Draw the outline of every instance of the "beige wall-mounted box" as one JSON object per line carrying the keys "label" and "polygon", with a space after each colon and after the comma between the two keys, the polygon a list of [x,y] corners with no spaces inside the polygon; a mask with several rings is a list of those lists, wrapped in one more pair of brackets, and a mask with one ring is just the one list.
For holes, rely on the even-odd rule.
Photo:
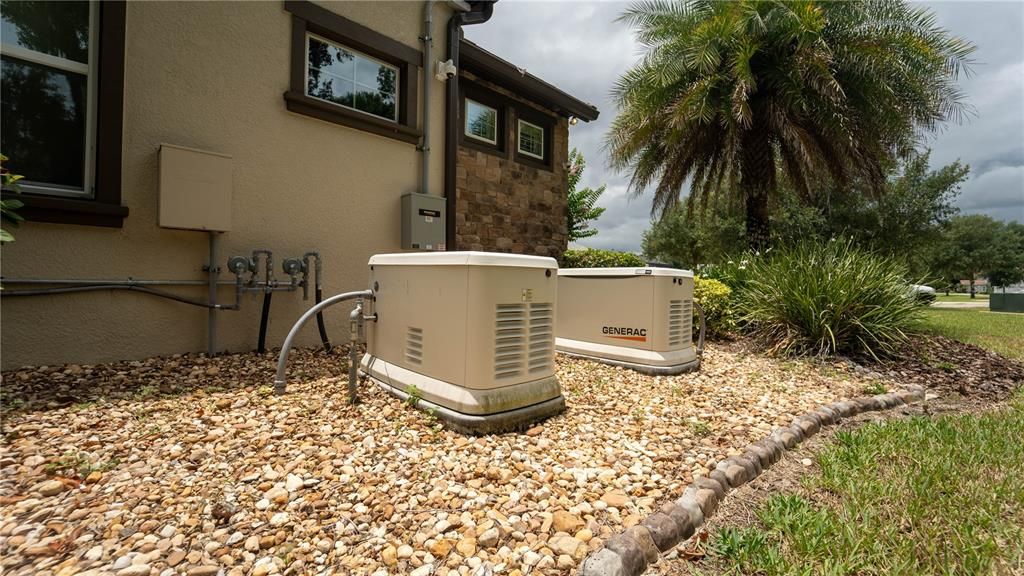
{"label": "beige wall-mounted box", "polygon": [[225,232],[231,230],[232,176],[232,156],[167,144],[161,144],[159,151],[159,223],[161,227]]}

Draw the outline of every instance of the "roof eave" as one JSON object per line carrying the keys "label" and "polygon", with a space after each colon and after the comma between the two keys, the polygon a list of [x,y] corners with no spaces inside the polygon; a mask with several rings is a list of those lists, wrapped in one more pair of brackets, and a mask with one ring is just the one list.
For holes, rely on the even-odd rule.
{"label": "roof eave", "polygon": [[513,64],[495,55],[464,38],[460,44],[460,65],[468,71],[509,89],[519,95],[541,104],[566,117],[575,117],[588,122],[598,118],[599,112],[596,107],[578,99],[533,75],[521,70]]}

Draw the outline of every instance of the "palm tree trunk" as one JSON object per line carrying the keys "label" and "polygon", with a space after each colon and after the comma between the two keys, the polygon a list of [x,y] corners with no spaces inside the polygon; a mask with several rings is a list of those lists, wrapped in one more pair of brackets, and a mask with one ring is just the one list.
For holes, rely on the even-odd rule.
{"label": "palm tree trunk", "polygon": [[752,128],[745,133],[742,144],[741,161],[741,187],[744,194],[746,209],[746,231],[748,247],[752,250],[760,252],[768,248],[770,239],[769,197],[775,186],[775,168],[771,146],[766,133]]}
{"label": "palm tree trunk", "polygon": [[759,252],[763,251],[769,247],[770,239],[769,197],[768,190],[748,190],[746,197],[746,232],[748,243],[748,247],[752,250]]}

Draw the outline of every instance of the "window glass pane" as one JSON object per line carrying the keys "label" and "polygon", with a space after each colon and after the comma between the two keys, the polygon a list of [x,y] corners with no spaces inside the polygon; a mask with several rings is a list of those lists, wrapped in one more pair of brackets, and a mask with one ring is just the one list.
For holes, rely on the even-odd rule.
{"label": "window glass pane", "polygon": [[83,75],[60,71],[43,66],[5,57],[2,60],[2,82],[0,88],[0,104],[2,108],[0,132],[0,148],[10,159],[10,169],[25,176],[24,180],[83,189],[87,100],[87,78]]}
{"label": "window glass pane", "polygon": [[478,103],[472,100],[466,99],[466,120],[465,133],[470,136],[492,143],[497,143],[496,131],[497,121],[497,110]]}
{"label": "window glass pane", "polygon": [[396,110],[394,97],[379,91],[372,90],[360,85],[357,86],[356,103],[355,108],[361,111],[376,115],[390,120],[394,120]]}
{"label": "window glass pane", "polygon": [[395,77],[394,70],[387,66],[367,58],[356,56],[357,75],[356,79],[358,83],[370,86],[378,87],[382,91],[389,93],[395,93],[394,81]]}
{"label": "window glass pane", "polygon": [[397,69],[356,53],[310,36],[309,41],[307,94],[390,120],[397,120],[397,92],[398,76]]}
{"label": "window glass pane", "polygon": [[333,75],[351,80],[355,78],[355,55],[343,49],[326,43],[310,36],[309,41],[309,64],[311,71],[315,69]]}
{"label": "window glass pane", "polygon": [[0,41],[31,50],[88,64],[89,12],[89,2],[85,1],[56,2],[52,1],[20,1],[4,0],[0,5]]}
{"label": "window glass pane", "polygon": [[522,121],[519,124],[519,151],[525,154],[543,159],[543,145],[544,133],[542,128]]}
{"label": "window glass pane", "polygon": [[354,100],[355,89],[353,81],[337,77],[310,67],[307,86],[307,94],[311,96],[329,101],[348,107],[355,107]]}

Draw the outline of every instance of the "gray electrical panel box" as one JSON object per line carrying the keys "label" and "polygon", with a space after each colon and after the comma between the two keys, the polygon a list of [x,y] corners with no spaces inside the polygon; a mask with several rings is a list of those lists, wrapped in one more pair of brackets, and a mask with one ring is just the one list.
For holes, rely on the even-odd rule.
{"label": "gray electrical panel box", "polygon": [[442,251],[446,250],[445,198],[429,195],[412,193],[401,196],[402,228],[402,248],[409,250],[425,250]]}

